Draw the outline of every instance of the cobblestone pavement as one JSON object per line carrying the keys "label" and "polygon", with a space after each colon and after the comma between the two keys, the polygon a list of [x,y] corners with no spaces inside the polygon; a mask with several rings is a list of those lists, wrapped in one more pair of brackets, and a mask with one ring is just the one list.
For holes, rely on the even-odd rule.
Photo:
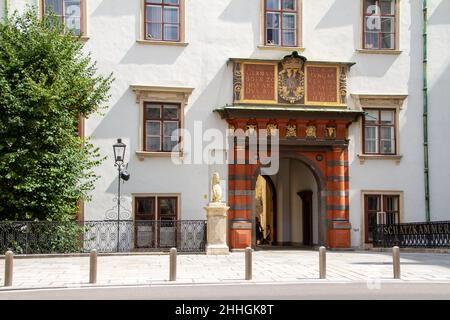
{"label": "cobblestone pavement", "polygon": [[[376,286],[379,281],[390,281],[393,277],[391,253],[365,252],[327,252],[327,280],[319,280],[318,251],[256,251],[253,255],[253,282],[277,282],[281,283],[304,282],[363,282]],[[89,257],[59,257],[57,258],[14,259],[14,288],[61,287],[73,287],[88,285]],[[98,285],[137,285],[169,283],[169,256],[167,254],[155,255],[98,256]],[[229,283],[244,282],[245,273],[244,266],[244,252],[235,252],[228,256],[178,255],[177,283]],[[401,253],[401,267],[402,282],[441,282],[450,283],[450,254],[412,253]],[[4,290],[4,261],[0,259],[0,290]]]}

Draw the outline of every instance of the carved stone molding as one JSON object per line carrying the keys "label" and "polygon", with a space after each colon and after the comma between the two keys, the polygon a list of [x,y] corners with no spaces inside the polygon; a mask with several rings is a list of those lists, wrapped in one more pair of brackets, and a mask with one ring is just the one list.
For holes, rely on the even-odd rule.
{"label": "carved stone molding", "polygon": [[409,95],[391,94],[351,94],[351,97],[355,100],[355,104],[358,109],[362,109],[368,107],[393,107],[403,109],[404,102]]}
{"label": "carved stone molding", "polygon": [[178,102],[182,103],[186,105],[190,96],[195,88],[181,87],[164,87],[158,86],[136,85],[131,85],[130,87],[136,95],[136,103],[139,104],[144,101],[150,101],[173,102]]}

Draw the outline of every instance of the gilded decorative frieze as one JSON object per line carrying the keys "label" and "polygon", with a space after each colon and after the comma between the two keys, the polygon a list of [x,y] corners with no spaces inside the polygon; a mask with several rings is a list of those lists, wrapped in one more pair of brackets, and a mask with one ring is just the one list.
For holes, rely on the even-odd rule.
{"label": "gilded decorative frieze", "polygon": [[278,135],[278,126],[275,124],[268,124],[267,127],[267,135],[270,136],[274,136]]}
{"label": "gilded decorative frieze", "polygon": [[317,138],[317,131],[316,126],[312,125],[308,126],[307,125],[306,132],[306,138],[315,138],[313,139]]}
{"label": "gilded decorative frieze", "polygon": [[348,67],[346,66],[341,66],[340,75],[339,87],[340,99],[341,104],[346,104],[347,102],[347,79]]}
{"label": "gilded decorative frieze", "polygon": [[297,126],[293,124],[291,124],[286,127],[286,137],[290,138],[297,137]]}
{"label": "gilded decorative frieze", "polygon": [[336,137],[336,128],[334,127],[327,127],[326,130],[326,138],[331,139],[335,139]]}
{"label": "gilded decorative frieze", "polygon": [[246,127],[246,135],[249,136],[254,135],[256,134],[257,126],[253,124],[248,124]]}
{"label": "gilded decorative frieze", "polygon": [[242,64],[238,62],[237,61],[234,65],[233,79],[234,87],[234,101],[238,101],[242,99]]}
{"label": "gilded decorative frieze", "polygon": [[233,71],[233,100],[235,104],[276,105],[284,105],[330,107],[345,107],[347,103],[348,90],[347,81],[349,70],[353,63],[347,62],[309,61],[295,51],[281,60],[263,59],[247,59],[235,58],[229,59],[234,62]]}

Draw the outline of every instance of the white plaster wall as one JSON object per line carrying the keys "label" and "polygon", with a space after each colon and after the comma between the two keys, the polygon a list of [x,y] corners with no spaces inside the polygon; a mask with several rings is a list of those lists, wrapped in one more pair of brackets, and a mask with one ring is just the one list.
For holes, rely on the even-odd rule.
{"label": "white plaster wall", "polygon": [[[38,0],[7,0],[7,6],[10,14],[14,12],[16,10],[20,12],[22,12],[27,6],[32,5],[38,6]],[[3,2],[4,4],[4,0],[0,0]]]}
{"label": "white plaster wall", "polygon": [[428,64],[429,108],[429,142],[430,164],[430,184],[431,202],[430,200],[431,217],[433,221],[450,220],[449,200],[450,190],[450,147],[449,143],[450,101],[450,1],[443,1],[431,0],[429,6],[429,22],[428,29],[429,49]]}
{"label": "white plaster wall", "polygon": [[355,53],[355,64],[350,74],[350,93],[387,94],[407,94],[408,97],[399,115],[400,139],[400,153],[403,157],[399,165],[390,160],[373,160],[360,164],[357,154],[361,152],[361,142],[360,123],[353,124],[349,129],[350,146],[349,151],[350,175],[350,220],[353,226],[352,235],[352,246],[361,246],[360,229],[364,226],[361,218],[363,207],[361,200],[361,190],[405,191],[405,221],[421,221],[425,220],[423,165],[423,152],[422,143],[423,139],[422,122],[422,38],[421,31],[422,9],[420,1],[400,1],[401,5],[400,12],[400,55],[371,55]]}
{"label": "white plaster wall", "polygon": [[[140,0],[88,0],[88,38],[86,48],[98,62],[99,71],[103,74],[113,73],[115,77],[108,108],[103,115],[92,116],[86,123],[86,133],[94,137],[94,142],[109,159],[97,171],[102,178],[98,181],[92,202],[86,205],[86,218],[103,219],[106,211],[111,208],[117,181],[112,159],[112,145],[117,137],[122,137],[129,147],[131,180],[122,187],[130,210],[131,193],[181,193],[182,219],[201,219],[205,216],[202,208],[206,201],[203,196],[208,194],[210,168],[206,165],[174,166],[169,159],[153,158],[140,162],[135,155],[138,144],[138,107],[129,86],[135,84],[195,87],[185,114],[186,129],[192,130],[196,120],[202,121],[204,127],[225,130],[227,124],[212,110],[232,102],[232,71],[226,63],[230,57],[280,59],[289,52],[278,50],[263,50],[258,48],[260,37],[260,0],[186,0],[186,35],[187,47],[145,45],[137,43],[140,27]],[[356,62],[350,73],[348,93],[409,94],[400,116],[400,138],[402,159],[399,165],[390,161],[368,161],[362,166],[356,156],[360,151],[360,126],[356,123],[349,128],[350,149],[350,218],[353,225],[352,246],[360,246],[359,230],[361,226],[361,190],[402,190],[405,195],[405,221],[424,221],[424,194],[422,132],[422,29],[421,0],[401,0],[400,55],[361,54],[355,50],[360,47],[360,0],[316,0],[303,2],[303,33],[304,55],[310,60],[347,61]],[[448,47],[450,30],[448,0],[430,0],[430,123],[431,181],[433,218],[448,219],[450,179],[449,151],[447,139],[449,89],[450,60]],[[25,1],[16,0],[14,6],[21,7]],[[221,172],[227,173],[225,166]]]}
{"label": "white plaster wall", "polygon": [[0,22],[3,22],[5,16],[4,12],[5,12],[6,3],[4,1],[0,1]]}

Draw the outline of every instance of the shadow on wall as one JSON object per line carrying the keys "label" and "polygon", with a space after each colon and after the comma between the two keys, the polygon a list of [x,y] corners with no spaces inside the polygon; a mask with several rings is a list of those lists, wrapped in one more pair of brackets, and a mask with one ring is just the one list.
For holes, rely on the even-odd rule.
{"label": "shadow on wall", "polygon": [[363,54],[355,52],[351,57],[351,61],[356,62],[356,65],[351,68],[349,78],[362,76],[370,78],[371,77],[380,78],[384,77],[394,64],[400,57],[397,55],[389,55],[367,54]]}
{"label": "shadow on wall", "polygon": [[429,16],[429,20],[428,21],[430,25],[450,24],[450,1],[446,0],[441,0],[440,4],[437,6],[433,13]]}
{"label": "shadow on wall", "polygon": [[[226,8],[219,17],[219,19],[229,22],[238,23],[248,23],[252,21],[252,26],[254,42],[255,46],[259,45],[260,39],[260,17],[259,10],[254,11],[254,5],[255,1],[231,0],[230,4]],[[251,18],[252,13],[255,17]],[[236,35],[237,38],[240,35]]]}
{"label": "shadow on wall", "polygon": [[360,5],[359,1],[347,0],[342,0],[338,1],[334,1],[332,5],[315,28],[316,29],[330,29],[353,25],[353,31],[354,47],[355,49],[360,46],[359,39],[359,31],[360,19],[353,21],[349,19],[348,11],[352,11],[351,7],[356,7],[358,8],[357,12],[359,12]]}
{"label": "shadow on wall", "polygon": [[[137,65],[152,64],[169,65],[174,63],[186,47],[173,47],[142,44],[135,42],[141,38],[141,25],[142,21],[140,11],[140,1],[109,0],[107,1],[100,1],[98,5],[94,10],[92,14],[93,17],[111,17],[130,16],[134,18],[134,19],[128,21],[134,21],[134,43],[121,60],[119,64],[132,64]],[[132,28],[131,24],[126,26],[126,28]]]}
{"label": "shadow on wall", "polygon": [[350,20],[348,14],[349,8],[360,11],[360,2],[351,0],[343,0],[339,1],[334,1],[330,8],[315,28],[316,29],[330,29],[348,26],[353,26],[354,52],[349,61],[356,62],[355,66],[350,69],[350,77],[356,77],[363,76],[380,78],[385,76],[386,74],[400,56],[396,55],[386,55],[362,54],[355,51],[362,47],[360,34],[361,22],[361,18],[358,14],[358,19]]}
{"label": "shadow on wall", "polygon": [[135,42],[123,57],[120,61],[120,64],[145,65],[151,64],[156,65],[170,65],[174,64],[181,55],[186,47],[176,46],[152,45],[142,44]]}
{"label": "shadow on wall", "polygon": [[[217,72],[212,79],[207,79],[207,85],[193,103],[189,103],[186,109],[186,116],[192,116],[192,114],[198,112],[197,114],[204,120],[204,112],[201,112],[202,109],[210,111],[212,113],[214,109],[221,107],[232,101],[233,91],[233,84],[232,80],[233,76],[231,66],[228,66],[224,60],[224,63]],[[191,121],[201,119],[194,116]]]}
{"label": "shadow on wall", "polygon": [[[410,74],[408,84],[408,106],[406,106],[402,112],[404,117],[413,119],[422,116],[422,108],[423,70],[422,66],[423,58],[423,39],[422,35],[423,31],[422,26],[423,20],[422,1],[409,0],[411,16],[409,20],[419,22],[410,24],[410,50],[409,54],[410,62]],[[400,128],[400,135],[406,136],[411,138],[411,141],[423,141],[423,132],[422,127],[418,128],[407,126]],[[418,109],[413,108],[416,101]],[[402,141],[402,145],[409,143],[406,141]],[[423,157],[423,150],[418,150]],[[407,130],[410,132],[403,132]]]}
{"label": "shadow on wall", "polygon": [[111,17],[111,16],[115,17],[119,16],[132,15],[138,17],[140,12],[140,1],[135,1],[113,0],[109,0],[105,1],[98,1],[98,5],[92,13],[92,16],[107,17]]}
{"label": "shadow on wall", "polygon": [[[136,139],[131,138],[137,136],[137,122],[139,113],[138,104],[136,104],[136,95],[128,88],[124,93],[115,103],[111,105],[106,114],[102,118],[100,122],[91,135],[97,139],[113,139],[116,137],[120,137],[124,138],[129,137],[132,142],[136,144],[131,146],[132,147],[137,148],[137,142],[133,141]],[[134,123],[136,121],[136,125],[129,125]],[[130,132],[130,128],[135,131]]]}

